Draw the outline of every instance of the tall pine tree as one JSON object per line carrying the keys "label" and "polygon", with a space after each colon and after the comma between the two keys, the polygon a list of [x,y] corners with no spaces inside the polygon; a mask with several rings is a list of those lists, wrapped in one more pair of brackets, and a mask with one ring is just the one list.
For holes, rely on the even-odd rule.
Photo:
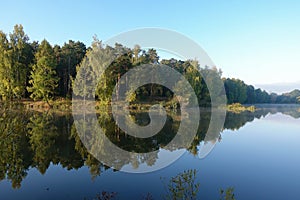
{"label": "tall pine tree", "polygon": [[56,89],[58,85],[57,84],[58,80],[55,69],[56,69],[56,62],[55,55],[53,49],[49,43],[45,40],[43,40],[40,45],[36,54],[35,55],[36,63],[37,64],[33,65],[29,83],[32,85],[26,88],[29,90],[27,91],[31,93],[30,97],[35,100],[41,99],[49,104],[49,100],[52,99],[55,93],[55,89]]}

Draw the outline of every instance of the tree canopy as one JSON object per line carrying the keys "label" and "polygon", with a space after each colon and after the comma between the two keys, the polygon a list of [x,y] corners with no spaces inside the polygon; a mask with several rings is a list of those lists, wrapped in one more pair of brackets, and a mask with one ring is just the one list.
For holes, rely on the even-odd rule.
{"label": "tree canopy", "polygon": [[[40,43],[36,41],[30,42],[29,38],[25,32],[22,25],[15,25],[12,33],[7,34],[0,30],[0,99],[9,101],[24,98],[30,98],[34,100],[42,100],[47,102],[53,98],[71,98],[72,91],[76,94],[81,91],[74,87],[74,80],[76,76],[80,77],[82,85],[88,76],[98,76],[97,68],[92,69],[93,65],[96,66],[95,60],[91,59],[94,56],[104,55],[115,58],[105,72],[97,84],[98,84],[95,95],[96,99],[107,103],[111,98],[112,93],[115,86],[123,75],[131,69],[143,64],[149,64],[153,65],[160,64],[166,65],[182,74],[188,81],[193,88],[198,98],[199,106],[210,105],[211,95],[206,85],[212,83],[217,79],[222,79],[225,89],[227,97],[227,103],[240,103],[244,104],[267,103],[300,103],[300,90],[295,90],[291,92],[280,95],[273,93],[269,93],[251,85],[248,85],[241,80],[233,78],[222,78],[222,70],[215,68],[209,68],[205,66],[200,66],[197,60],[188,60],[184,61],[175,59],[161,59],[155,49],[143,49],[137,44],[132,49],[116,43],[115,46],[104,46],[101,41],[95,38],[91,46],[87,48],[85,44],[79,41],[70,40],[62,45],[56,45],[52,46],[46,39]],[[173,100],[173,92],[161,85],[155,84],[148,84],[140,87],[133,92],[129,99],[133,102],[152,101],[158,101],[162,100],[167,101]],[[152,73],[140,75],[143,76],[153,76]],[[119,87],[126,85],[128,83],[121,83]],[[86,74],[88,70],[91,74]],[[213,88],[218,91],[218,88]]]}
{"label": "tree canopy", "polygon": [[37,99],[41,99],[47,102],[54,96],[55,90],[56,89],[58,85],[57,84],[58,79],[56,75],[56,62],[54,53],[53,49],[49,43],[45,40],[43,40],[40,45],[37,52],[36,51],[35,57],[36,63],[33,65],[30,77],[29,84],[31,84],[31,86],[27,87],[28,91],[31,93],[30,97],[35,100]]}

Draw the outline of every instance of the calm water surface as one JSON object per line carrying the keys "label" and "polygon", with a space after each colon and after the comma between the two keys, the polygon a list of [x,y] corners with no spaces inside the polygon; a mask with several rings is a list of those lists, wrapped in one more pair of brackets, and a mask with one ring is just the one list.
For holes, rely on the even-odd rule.
{"label": "calm water surface", "polygon": [[[283,105],[279,106],[271,105],[267,106],[257,106],[261,109],[253,113],[246,112],[238,114],[227,113],[223,130],[220,130],[207,141],[216,145],[207,157],[199,159],[199,150],[209,124],[210,112],[201,112],[201,121],[198,133],[191,146],[182,157],[170,166],[154,172],[143,174],[131,174],[114,170],[104,165],[91,156],[82,144],[77,134],[73,121],[72,115],[66,114],[11,111],[2,111],[0,121],[0,199],[94,199],[97,193],[104,191],[117,192],[117,199],[142,199],[147,193],[151,193],[154,199],[161,199],[166,192],[164,181],[188,169],[197,169],[196,179],[200,184],[198,199],[219,199],[219,189],[233,187],[236,199],[300,199],[300,107]],[[176,115],[169,115],[164,129],[150,141],[156,140],[158,144],[126,137],[116,126],[111,115],[105,113],[98,116],[100,124],[106,128],[106,134],[112,142],[123,148],[141,152],[147,152],[168,143],[175,135],[179,124]],[[155,164],[160,155],[145,163],[134,157],[129,164],[134,167],[138,167]],[[132,115],[138,124],[148,123],[149,119],[147,113],[136,113]]]}

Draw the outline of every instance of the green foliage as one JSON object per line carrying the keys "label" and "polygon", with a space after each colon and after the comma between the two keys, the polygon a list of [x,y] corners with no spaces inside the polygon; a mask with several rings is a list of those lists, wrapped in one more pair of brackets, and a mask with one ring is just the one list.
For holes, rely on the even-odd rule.
{"label": "green foliage", "polygon": [[56,67],[56,61],[55,59],[54,52],[50,44],[45,40],[43,40],[40,45],[36,54],[35,55],[36,63],[37,64],[33,65],[29,83],[32,85],[26,88],[31,93],[30,97],[35,100],[41,99],[42,100],[47,102],[54,97],[55,91],[57,84],[58,78],[57,78],[55,69]]}
{"label": "green foliage", "polygon": [[[116,88],[117,100],[119,89],[127,85],[126,78],[125,82],[120,82],[120,77],[131,69],[143,64],[147,64],[154,65],[159,64],[159,58],[155,49],[150,49],[147,51],[143,50],[137,45],[132,49],[127,48],[118,43],[113,47],[107,46],[103,46],[101,42],[96,39],[93,44],[91,49],[87,51],[86,56],[77,67],[77,81],[73,83],[73,90],[75,94],[85,98],[94,98],[94,94],[99,101],[109,103],[111,99],[112,93],[117,83],[120,83]],[[168,66],[178,71],[188,80],[195,92],[201,105],[210,105],[210,95],[202,76],[202,74],[205,74],[207,79],[210,83],[214,83],[217,79],[221,81],[221,73],[216,68],[212,69],[206,67],[199,72],[199,63],[193,60],[183,61],[172,59],[168,60],[162,60],[160,63]],[[126,99],[133,103],[140,102],[169,101],[173,98],[173,92],[161,85],[151,83],[140,87],[135,91],[128,91]],[[129,77],[132,78],[136,78],[143,79],[143,76],[153,76],[153,73],[140,73],[140,77]],[[179,81],[176,88],[181,91],[186,89],[182,87]],[[217,90],[217,95],[221,93],[221,88],[213,88]],[[184,97],[177,97],[179,98],[190,99],[189,94]],[[92,91],[97,83],[96,92]],[[101,58],[100,63],[97,58]],[[104,66],[109,68],[104,70]],[[168,73],[163,75],[168,77]],[[96,83],[91,83],[92,79]],[[192,106],[196,102],[191,102]],[[84,83],[90,83],[89,86]],[[105,66],[105,64],[109,64],[109,66]]]}
{"label": "green foliage", "polygon": [[260,89],[256,89],[255,91],[256,103],[268,103],[270,102],[270,98],[269,94],[265,91],[263,91]]}
{"label": "green foliage", "polygon": [[23,179],[27,176],[27,171],[31,168],[36,168],[43,174],[45,173],[51,163],[58,164],[67,169],[78,169],[85,165],[89,167],[91,176],[95,177],[99,175],[102,171],[107,169],[97,160],[88,153],[78,137],[77,133],[72,134],[73,130],[72,128],[73,119],[69,114],[61,116],[56,114],[46,113],[30,112],[22,109],[14,110],[10,108],[6,109],[0,109],[0,181],[5,179],[11,182],[13,188],[19,188]]}
{"label": "green foliage", "polygon": [[[203,104],[205,105],[210,104],[212,97],[218,103],[223,104],[224,100],[225,101],[227,100],[222,98],[224,94],[223,87],[222,88],[223,84],[221,77],[222,76],[222,72],[219,68],[219,70],[215,67],[210,68],[206,66],[204,67],[206,68],[200,69],[201,73],[205,79],[205,83],[203,78],[203,81],[204,89],[202,93],[200,93],[205,95],[204,102]],[[211,87],[212,88],[208,88],[207,85],[210,85]],[[201,102],[200,105],[202,105]]]}
{"label": "green foliage", "polygon": [[220,189],[220,200],[235,200],[234,193],[234,188],[230,187],[231,188],[227,188],[225,191],[222,189]]}
{"label": "green foliage", "polygon": [[36,166],[42,174],[44,174],[49,166],[51,161],[51,157],[48,156],[51,155],[55,154],[56,149],[54,148],[55,138],[57,138],[57,133],[56,128],[53,124],[53,117],[51,114],[45,113],[41,115],[43,116],[37,114],[30,117],[30,121],[27,126],[30,139],[29,142],[31,146],[33,152],[35,152],[34,155],[33,160]]}
{"label": "green foliage", "polygon": [[256,99],[255,88],[251,85],[247,85],[247,93],[246,91],[247,95],[247,98],[246,103],[251,104],[252,104],[256,103]]}
{"label": "green foliage", "polygon": [[[110,99],[114,86],[120,75],[122,68],[114,64],[117,55],[116,54],[118,50],[121,51],[120,46],[117,50],[112,48],[108,46],[103,46],[101,41],[95,40],[93,44],[91,49],[87,51],[86,55],[76,69],[77,73],[76,77],[77,81],[73,81],[73,90],[75,95],[88,99],[90,98],[94,99],[96,95],[99,100],[106,102]],[[114,66],[109,71],[104,69],[110,64]],[[101,62],[99,59],[96,58],[101,58]]]}
{"label": "green foliage", "polygon": [[[198,61],[192,60],[181,61],[173,58],[159,60],[159,56],[156,50],[152,48],[145,50],[138,45],[131,49],[118,44],[112,47],[103,45],[96,37],[92,45],[87,49],[84,43],[70,40],[62,46],[56,45],[52,48],[50,44],[45,40],[40,43],[34,41],[29,44],[29,38],[25,33],[22,25],[15,25],[13,32],[7,35],[0,30],[0,96],[1,100],[11,100],[30,97],[35,100],[41,99],[47,102],[55,96],[70,98],[73,90],[77,96],[80,92],[86,98],[96,98],[103,104],[107,104],[110,102],[113,90],[116,85],[122,76],[131,69],[143,64],[164,64],[176,70],[180,73],[187,79],[194,90],[200,106],[209,106],[211,103],[211,97],[219,101],[223,93],[219,83],[224,83],[228,104],[237,103],[245,104],[266,103],[300,103],[300,90],[296,90],[280,95],[274,93],[270,94],[258,88],[245,84],[242,80],[231,78],[225,78],[221,81],[222,72],[216,68],[200,67]],[[173,92],[161,85],[153,84],[148,84],[138,88],[136,91],[129,91],[127,99],[134,103],[140,102],[169,101],[173,99]],[[95,80],[92,84],[96,85],[96,91],[91,91],[91,88],[79,88],[91,80]],[[127,84],[125,81],[116,88],[117,92]],[[141,74],[141,78],[148,76],[154,77],[152,73],[147,74]],[[177,85],[179,90],[184,90],[180,81]],[[106,63],[98,63],[99,57],[103,58]],[[79,80],[75,86],[74,80],[77,75]],[[189,94],[187,96],[178,98],[190,99]],[[210,92],[207,85],[213,86]],[[191,102],[192,106],[196,102]],[[109,67],[104,71],[105,67]]]}
{"label": "green foliage", "polygon": [[292,91],[291,92],[282,94],[283,95],[277,96],[275,98],[276,102],[281,103],[300,103],[300,90],[296,89]]}
{"label": "green foliage", "polygon": [[[102,110],[97,115],[99,118],[92,123],[80,123],[83,127],[76,128],[71,113],[55,113],[45,112],[41,113],[32,111],[24,110],[19,106],[17,110],[10,107],[5,107],[5,103],[1,103],[0,116],[0,180],[9,180],[14,188],[19,188],[23,179],[27,176],[27,171],[31,168],[37,168],[41,173],[45,173],[50,163],[57,164],[67,169],[78,169],[84,165],[88,166],[92,178],[99,176],[102,172],[108,168],[88,153],[79,136],[80,132],[94,130],[96,134],[100,132],[98,126],[89,126],[99,124],[111,142],[128,151],[143,152],[148,152],[156,150],[160,147],[165,147],[175,136],[180,125],[180,115],[169,112],[165,126],[161,132],[149,139],[141,139],[129,136],[120,130],[116,124],[112,115],[108,110]],[[256,110],[254,113],[245,112],[239,113],[227,112],[224,125],[224,129],[237,130],[247,123],[260,118],[274,112],[274,108]],[[203,111],[201,114],[200,125],[198,131],[188,150],[196,155],[201,141],[221,141],[220,132],[223,130],[217,130],[215,134],[211,135],[206,135],[210,122],[211,116],[210,112]],[[132,164],[137,167],[144,163],[150,166],[154,165],[158,158],[158,154],[153,154],[150,159],[146,156],[134,156],[126,160],[126,164]],[[286,115],[299,119],[300,115],[299,107],[291,106],[292,107],[282,106],[275,110]],[[132,112],[131,117],[135,123],[143,125],[149,123],[149,116],[147,112]],[[184,180],[193,180],[193,178],[182,178],[187,176],[175,177],[166,183],[168,192],[168,186],[175,188],[180,179],[182,187],[191,188],[190,181],[184,185]],[[119,159],[112,157],[113,162],[115,159],[114,168],[120,168],[123,166]],[[98,139],[93,148],[101,150],[102,141]],[[88,142],[93,143],[96,139],[91,135],[85,138]],[[175,150],[175,148],[171,147],[165,150]],[[111,152],[105,151],[106,154],[111,155]]]}
{"label": "green foliage", "polygon": [[182,173],[180,173],[174,177],[171,178],[166,186],[167,188],[167,193],[164,198],[164,199],[177,200],[185,199],[186,200],[190,200],[197,199],[197,192],[198,194],[200,184],[196,182],[195,183],[196,175],[197,171],[195,169],[193,170],[189,170],[185,171]]}
{"label": "green foliage", "polygon": [[239,103],[235,103],[233,104],[227,105],[227,110],[231,112],[239,113],[244,111],[248,111],[253,112],[256,110],[255,106],[247,106],[249,107],[244,106]]}
{"label": "green foliage", "polygon": [[29,38],[24,32],[22,25],[16,25],[13,32],[9,34],[9,39],[7,39],[6,34],[0,31],[0,93],[2,100],[6,100],[16,98],[20,98],[25,97],[26,92],[27,80],[30,69],[30,66],[33,61],[33,50],[31,46],[28,42]]}
{"label": "green foliage", "polygon": [[28,122],[28,118],[29,116],[27,112],[23,112],[21,116],[20,113],[13,110],[12,109],[6,110],[1,109],[0,112],[0,160],[0,180],[7,179],[12,183],[13,188],[21,188],[21,182],[26,176],[31,162],[29,158],[32,156],[32,152],[28,143],[28,138],[26,134],[26,125]]}
{"label": "green foliage", "polygon": [[247,85],[242,81],[238,79],[232,79],[226,78],[228,79],[224,79],[224,84],[227,97],[228,102],[229,104],[234,103],[246,103],[247,99]]}
{"label": "green foliage", "polygon": [[10,41],[11,53],[10,57],[12,73],[12,78],[13,82],[12,89],[13,95],[18,98],[24,97],[26,90],[26,83],[30,68],[29,67],[30,62],[31,64],[32,54],[31,49],[29,43],[28,45],[28,40],[29,40],[28,36],[24,33],[22,25],[15,25],[13,33],[10,34]]}
{"label": "green foliage", "polygon": [[8,51],[9,53],[9,43],[7,39],[6,34],[1,31],[0,34],[0,82],[1,80],[0,89],[0,93],[3,100],[5,100],[12,97],[11,79],[12,73],[10,69],[9,58]]}
{"label": "green foliage", "polygon": [[226,78],[228,79],[223,79],[228,102],[228,104],[236,103],[247,104],[271,103],[299,103],[298,99],[297,99],[300,95],[300,90],[294,90],[288,93],[285,93],[281,95],[276,95],[278,94],[272,93],[270,94],[265,91],[263,91],[260,89],[255,89],[252,85],[248,85],[246,84],[242,81],[238,79],[232,79]]}
{"label": "green foliage", "polygon": [[58,94],[63,97],[70,97],[71,95],[72,90],[71,83],[71,79],[74,79],[76,75],[76,66],[81,62],[84,57],[86,53],[86,47],[84,43],[78,41],[76,42],[69,40],[69,42],[64,44],[61,48],[58,44],[54,46],[54,51],[57,62],[57,74],[59,78],[58,86],[57,91],[58,89]]}

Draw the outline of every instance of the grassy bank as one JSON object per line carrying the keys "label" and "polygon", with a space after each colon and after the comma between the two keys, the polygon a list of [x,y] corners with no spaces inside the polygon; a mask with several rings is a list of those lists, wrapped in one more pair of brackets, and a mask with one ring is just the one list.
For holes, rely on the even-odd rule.
{"label": "grassy bank", "polygon": [[245,111],[254,112],[256,110],[255,106],[251,105],[253,106],[245,106],[239,103],[236,103],[232,104],[226,106],[227,111],[236,113],[240,113]]}
{"label": "grassy bank", "polygon": [[[22,107],[27,109],[40,111],[47,110],[55,110],[64,112],[68,112],[72,111],[72,100],[70,99],[66,99],[60,98],[62,99],[57,99],[49,101],[49,103],[42,101],[35,101],[28,99],[18,100],[20,101],[1,102],[1,106],[4,107],[4,106],[10,108],[8,107],[20,108]],[[173,100],[169,100],[171,101],[164,101],[142,102],[138,102],[132,103],[126,108],[132,111],[144,111],[148,110],[151,106],[159,104],[163,107],[168,110],[177,110],[179,107],[178,102]],[[226,106],[226,110],[230,112],[238,113],[246,111],[254,112],[256,110],[255,106],[245,106],[241,104],[237,103],[233,104],[231,104]],[[99,111],[103,110],[103,108],[107,108],[107,103],[99,102],[99,101],[95,103],[95,108]]]}
{"label": "grassy bank", "polygon": [[43,101],[35,101],[28,99],[21,99],[23,100],[5,101],[0,102],[1,107],[12,108],[23,108],[35,110],[48,110],[50,109],[62,111],[71,111],[72,107],[71,104],[72,106],[71,100],[67,99],[58,99],[49,101],[48,103]]}

